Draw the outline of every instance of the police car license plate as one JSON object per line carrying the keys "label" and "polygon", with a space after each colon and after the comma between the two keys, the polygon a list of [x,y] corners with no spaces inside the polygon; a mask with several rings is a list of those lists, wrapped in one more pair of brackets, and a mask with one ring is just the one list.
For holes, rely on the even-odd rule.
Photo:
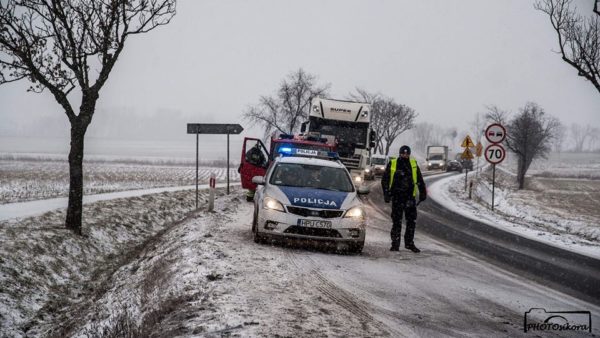
{"label": "police car license plate", "polygon": [[321,220],[298,219],[298,226],[308,227],[319,228],[330,228],[332,227],[332,223],[331,221]]}

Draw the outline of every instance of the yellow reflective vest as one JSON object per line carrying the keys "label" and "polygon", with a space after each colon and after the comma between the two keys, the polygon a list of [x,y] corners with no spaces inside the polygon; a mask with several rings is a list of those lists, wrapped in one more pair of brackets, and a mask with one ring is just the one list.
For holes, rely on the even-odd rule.
{"label": "yellow reflective vest", "polygon": [[[418,189],[417,184],[417,161],[413,158],[411,156],[410,161],[412,171],[412,175],[414,187],[413,192],[413,197],[416,197]],[[391,162],[390,167],[390,173],[389,190],[391,191],[392,186],[395,173],[397,164],[397,158],[393,158],[390,162]]]}

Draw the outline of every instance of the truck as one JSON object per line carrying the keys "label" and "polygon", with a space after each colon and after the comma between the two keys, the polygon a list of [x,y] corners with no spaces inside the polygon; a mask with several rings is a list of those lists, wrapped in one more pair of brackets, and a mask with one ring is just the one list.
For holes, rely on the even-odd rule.
{"label": "truck", "polygon": [[[334,152],[334,145],[327,143],[327,140],[312,134],[301,135],[283,134],[272,133],[268,151],[261,139],[248,137],[245,138],[243,143],[239,169],[238,170],[243,188],[247,190],[246,197],[247,201],[252,201],[254,197],[254,193],[256,189],[256,184],[251,181],[254,176],[264,176],[267,170],[276,157],[282,153],[290,153],[292,148],[297,149],[302,149],[310,151],[319,151]],[[262,153],[259,161],[253,161],[248,155],[251,150]]]}
{"label": "truck", "polygon": [[341,161],[351,174],[354,182],[359,184],[364,181],[364,174],[369,164],[369,158],[371,150],[375,145],[376,134],[371,128],[371,107],[370,103],[331,99],[316,97],[311,100],[308,122],[304,122],[301,129],[301,133],[314,133],[327,140],[328,144],[333,145]]}
{"label": "truck", "polygon": [[427,170],[439,169],[444,171],[446,170],[446,166],[448,159],[448,146],[441,146],[435,145],[437,146],[427,146],[427,155],[426,159],[427,163]]}

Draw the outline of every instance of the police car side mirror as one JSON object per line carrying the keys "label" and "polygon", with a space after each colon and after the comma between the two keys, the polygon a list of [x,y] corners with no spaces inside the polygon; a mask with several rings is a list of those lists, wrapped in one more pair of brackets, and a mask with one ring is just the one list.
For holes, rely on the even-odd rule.
{"label": "police car side mirror", "polygon": [[264,176],[255,176],[252,178],[252,182],[258,185],[263,185],[265,184],[265,180]]}
{"label": "police car side mirror", "polygon": [[369,187],[365,186],[361,186],[357,188],[357,193],[360,195],[365,195],[370,193],[370,191]]}

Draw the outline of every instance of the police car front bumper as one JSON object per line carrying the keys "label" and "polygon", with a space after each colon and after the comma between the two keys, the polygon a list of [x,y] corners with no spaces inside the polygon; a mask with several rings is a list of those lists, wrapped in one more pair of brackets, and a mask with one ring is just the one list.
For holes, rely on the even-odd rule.
{"label": "police car front bumper", "polygon": [[364,242],[365,238],[366,222],[363,218],[341,217],[327,218],[295,215],[289,212],[283,212],[267,209],[263,209],[259,214],[257,221],[259,234],[263,236],[288,238],[305,239],[310,240],[342,242]]}

